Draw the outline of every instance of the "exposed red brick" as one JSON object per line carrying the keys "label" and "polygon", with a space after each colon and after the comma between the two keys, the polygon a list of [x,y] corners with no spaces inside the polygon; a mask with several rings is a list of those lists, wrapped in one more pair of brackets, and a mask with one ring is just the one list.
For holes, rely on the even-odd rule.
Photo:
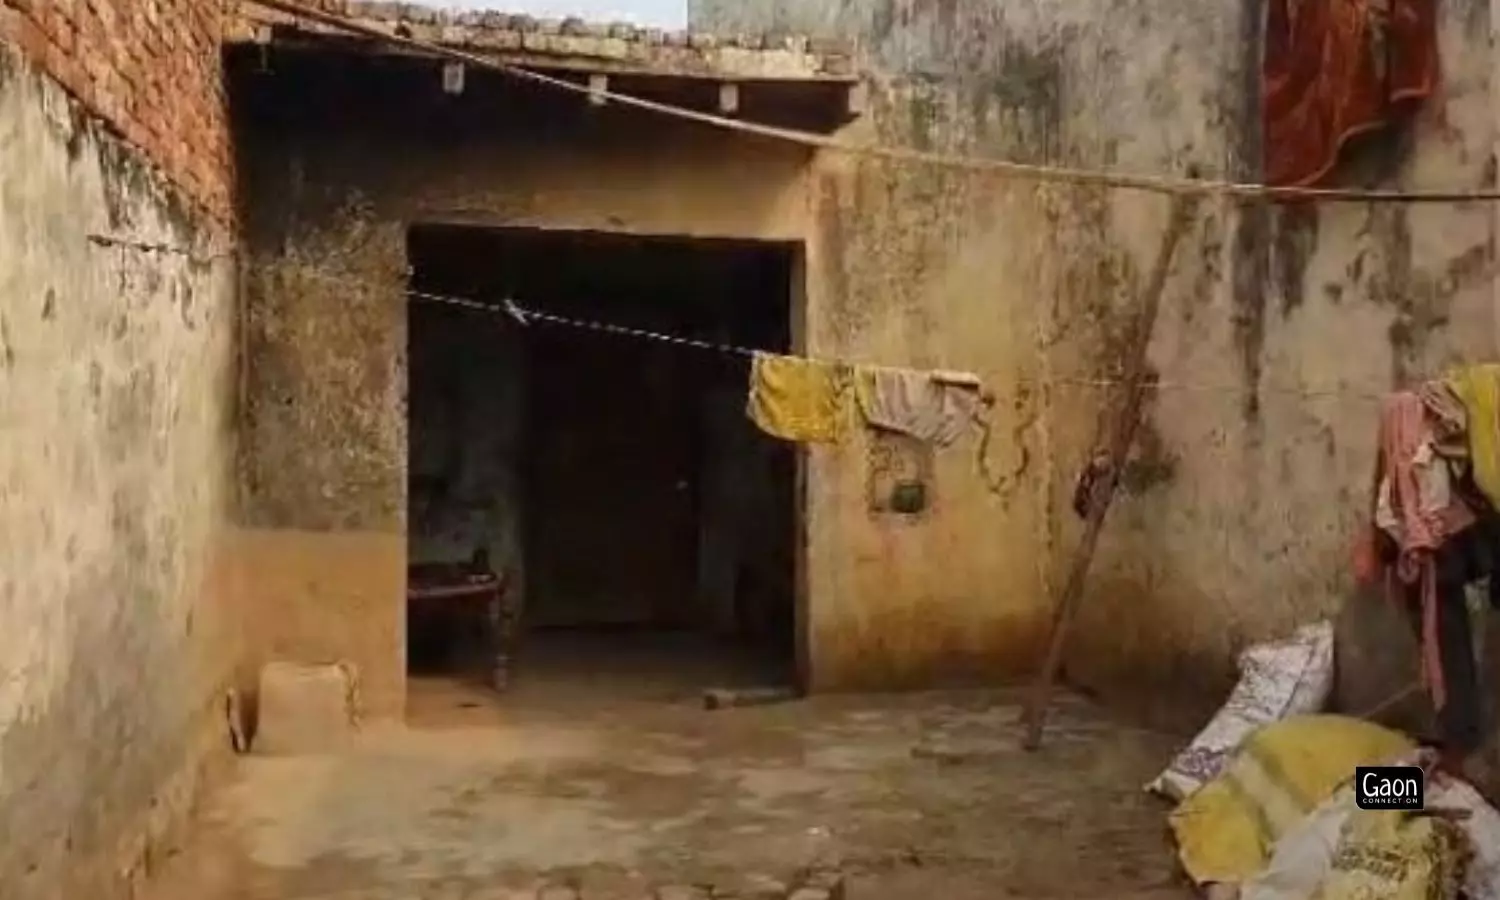
{"label": "exposed red brick", "polygon": [[36,59],[44,59],[50,43],[44,30],[30,17],[17,11],[14,16],[6,16],[6,40],[18,46],[23,54]]}
{"label": "exposed red brick", "polygon": [[71,55],[76,51],[76,29],[71,19],[61,18],[58,23],[58,27],[54,35],[58,47],[65,53]]}
{"label": "exposed red brick", "polygon": [[219,45],[226,5],[222,0],[158,0],[150,10],[139,0],[0,0],[0,39],[17,47],[23,55],[74,95],[77,100],[150,158],[178,187],[223,226],[231,222],[230,199],[232,172]]}
{"label": "exposed red brick", "polygon": [[74,20],[77,33],[76,40],[79,46],[96,44],[104,38],[105,34],[103,25],[97,13],[90,8]]}

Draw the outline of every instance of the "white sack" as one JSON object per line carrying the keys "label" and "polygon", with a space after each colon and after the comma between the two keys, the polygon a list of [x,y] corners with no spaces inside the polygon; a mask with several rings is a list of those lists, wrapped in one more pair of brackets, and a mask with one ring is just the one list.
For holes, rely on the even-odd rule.
{"label": "white sack", "polygon": [[1262,726],[1294,716],[1321,713],[1334,686],[1334,627],[1326,621],[1300,628],[1287,640],[1255,645],[1242,652],[1239,662],[1241,678],[1227,701],[1211,721],[1146,789],[1179,802],[1219,775],[1245,738]]}

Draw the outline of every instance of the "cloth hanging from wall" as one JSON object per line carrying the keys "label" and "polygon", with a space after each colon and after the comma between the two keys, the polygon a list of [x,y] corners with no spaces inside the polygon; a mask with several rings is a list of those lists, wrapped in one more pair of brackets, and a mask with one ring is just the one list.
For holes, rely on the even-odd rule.
{"label": "cloth hanging from wall", "polygon": [[982,411],[981,380],[971,373],[918,370],[886,367],[862,366],[855,370],[856,393],[862,416],[870,426],[907,435],[943,447],[951,445],[969,428],[977,422]]}
{"label": "cloth hanging from wall", "polygon": [[1388,533],[1399,548],[1395,571],[1400,580],[1409,585],[1419,585],[1422,611],[1422,672],[1436,708],[1443,709],[1446,698],[1438,637],[1436,576],[1433,555],[1446,540],[1474,524],[1476,517],[1458,494],[1451,490],[1449,464],[1434,452],[1433,431],[1426,404],[1417,392],[1403,391],[1388,395],[1382,402],[1378,443],[1379,451],[1375,483],[1377,488],[1372,514],[1375,525]]}
{"label": "cloth hanging from wall", "polygon": [[1440,69],[1437,39],[1436,0],[1269,0],[1263,61],[1263,139],[1266,182],[1279,186],[1307,186],[1321,181],[1337,164],[1340,152],[1351,138],[1393,122],[1404,108],[1419,103],[1434,91]]}
{"label": "cloth hanging from wall", "polygon": [[835,443],[841,435],[850,380],[849,368],[843,364],[758,352],[753,357],[746,413],[763,432],[783,440],[806,443]]}
{"label": "cloth hanging from wall", "polygon": [[1462,404],[1467,417],[1467,445],[1475,484],[1492,506],[1500,510],[1500,365],[1488,364],[1468,367],[1455,372],[1448,377],[1447,384]]}
{"label": "cloth hanging from wall", "polygon": [[1422,384],[1416,390],[1426,409],[1431,429],[1434,450],[1441,456],[1467,466],[1471,456],[1469,442],[1469,415],[1463,400],[1452,382],[1441,380],[1432,380]]}

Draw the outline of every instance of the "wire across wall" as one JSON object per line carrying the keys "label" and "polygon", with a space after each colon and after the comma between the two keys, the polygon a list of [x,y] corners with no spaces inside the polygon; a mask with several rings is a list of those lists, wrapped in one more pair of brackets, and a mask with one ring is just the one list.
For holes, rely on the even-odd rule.
{"label": "wire across wall", "polygon": [[[811,132],[737,119],[582,84],[509,63],[500,59],[389,32],[349,17],[312,8],[287,0],[246,0],[253,5],[394,47],[478,66],[527,82],[574,94],[606,99],[628,108],[730,130],[858,156],[973,171],[1024,180],[1136,190],[1171,195],[1211,195],[1241,199],[1382,203],[1441,203],[1456,204],[1500,201],[1500,191],[1395,191],[1276,186],[1244,182],[1134,174],[1036,164],[855,142]],[[409,290],[410,299],[514,317],[516,311],[539,322],[742,355],[757,353],[755,348],[729,346],[678,335],[653,332],[618,323],[574,319],[523,306],[513,298],[472,298]],[[1375,402],[1387,393],[1388,388],[1341,383],[1336,385],[1222,384],[1192,380],[1155,379],[1146,386],[1153,391],[1244,394],[1247,390],[1307,398],[1356,399]],[[90,234],[87,239],[99,246],[185,256],[201,264],[238,257],[235,250],[198,250],[115,235]],[[1022,376],[1012,381],[1019,387],[1041,388],[1058,387],[1112,389],[1126,385],[1122,379],[1089,375],[1052,374],[1044,377]],[[314,272],[310,266],[297,266],[304,273],[350,282],[348,273]]]}
{"label": "wire across wall", "polygon": [[[416,302],[453,307],[504,320],[521,327],[532,322],[747,357],[760,353],[780,352],[643,328],[625,323],[561,315],[534,306],[528,298],[518,298],[499,293],[487,296],[468,296],[409,287],[403,289],[405,296]],[[1322,386],[1227,383],[1162,378],[1149,381],[1148,389],[1159,392],[1220,393],[1243,395],[1247,389],[1302,398],[1360,399],[1376,402],[1390,391],[1386,387],[1342,383]],[[87,236],[88,242],[99,247],[179,257],[201,264],[237,258],[234,250],[201,252],[188,247],[95,233]],[[339,286],[377,292],[390,291],[390,283],[377,281],[319,265],[278,260],[277,267],[281,273],[331,282]],[[1056,374],[1045,376],[1022,376],[1006,381],[1019,387],[1112,389],[1126,386],[1125,379],[1085,374]],[[802,354],[809,358],[854,365],[906,367],[905,363]]]}
{"label": "wire across wall", "polygon": [[[1409,191],[1295,187],[1060,167],[925,151],[912,148],[857,143],[830,136],[735,119],[590,86],[451,47],[392,34],[351,19],[282,0],[248,0],[255,5],[397,47],[504,73],[512,78],[566,92],[610,101],[628,108],[822,150],[886,161],[936,166],[1031,181],[1136,190],[1168,195],[1209,195],[1245,201],[1286,200],[1322,202],[1467,204],[1500,200],[1500,190]],[[504,296],[482,297],[454,295],[407,287],[405,297],[416,302],[438,304],[505,319],[524,329],[535,323],[608,334],[627,339],[652,341],[745,357],[760,352],[754,348],[639,328],[627,324],[563,316],[526,305],[523,300]],[[1222,384],[1154,379],[1145,384],[1146,390],[1244,394],[1248,390],[1314,398],[1377,400],[1387,390],[1346,384],[1319,387],[1267,384]],[[1104,377],[1050,374],[1041,378],[1026,376],[1007,380],[1019,387],[1064,387],[1095,388],[1140,387],[1135,381]],[[95,235],[89,239],[99,245],[151,253],[172,251],[146,242]],[[366,284],[344,272],[326,272],[303,268],[302,273],[378,292],[390,290],[390,285]],[[230,250],[197,257],[201,261],[212,261],[236,255]],[[1386,702],[1392,704],[1416,689],[1413,685]]]}
{"label": "wire across wall", "polygon": [[503,73],[513,79],[616,104],[631,109],[807,147],[890,162],[911,163],[994,175],[1022,180],[1125,189],[1172,195],[1207,195],[1249,200],[1267,200],[1375,203],[1459,203],[1500,201],[1500,191],[1471,189],[1428,191],[1371,190],[1281,185],[1159,175],[1131,174],[1093,169],[1036,164],[854,141],[797,129],[732,118],[607,89],[600,89],[517,65],[501,59],[393,33],[343,15],[313,9],[288,0],[246,0],[253,5],[398,48]]}
{"label": "wire across wall", "polygon": [[[561,315],[499,293],[486,297],[446,293],[409,286],[400,289],[400,294],[412,302],[462,310],[511,327],[526,329],[537,323],[634,340],[641,340],[745,358],[767,351],[744,345],[713,341],[620,323]],[[1023,460],[1006,472],[997,474],[990,460],[991,423],[985,420],[975,452],[980,479],[993,495],[1015,488],[1029,458],[1024,435],[1039,419],[1034,415],[1016,419],[1011,437]],[[236,258],[234,250],[203,253],[176,245],[101,234],[89,234],[88,241],[96,247],[175,257],[202,265]],[[1378,401],[1389,393],[1387,389],[1349,385],[1318,387],[1259,384],[1253,390],[1303,398]],[[362,278],[323,267],[277,261],[280,272],[329,282],[334,287],[380,293],[392,293],[392,283]],[[1041,388],[1115,389],[1128,386],[1124,379],[1106,377],[1053,375],[1044,377],[1023,376],[1006,380],[1019,390]],[[1250,388],[1243,384],[1223,384],[1159,379],[1146,383],[1146,389],[1157,392],[1225,393],[1241,396]],[[1422,690],[1422,683],[1415,679],[1362,715],[1369,719],[1383,714]],[[1047,596],[1053,593],[1050,568],[1041,565],[1039,572]]]}

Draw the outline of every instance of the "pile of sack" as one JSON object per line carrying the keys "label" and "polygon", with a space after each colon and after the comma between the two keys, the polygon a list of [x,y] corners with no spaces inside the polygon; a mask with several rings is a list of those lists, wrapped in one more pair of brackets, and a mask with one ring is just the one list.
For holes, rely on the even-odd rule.
{"label": "pile of sack", "polygon": [[[1322,623],[1299,630],[1290,640],[1252,647],[1241,656],[1241,681],[1215,718],[1147,789],[1178,803],[1169,819],[1184,870],[1212,900],[1354,900],[1358,898],[1500,900],[1500,815],[1470,785],[1432,770],[1432,758],[1403,733],[1352,717],[1320,714],[1334,690],[1334,633],[1332,624]],[[1361,810],[1355,804],[1353,778],[1356,766],[1418,765],[1426,776],[1424,810]]]}

